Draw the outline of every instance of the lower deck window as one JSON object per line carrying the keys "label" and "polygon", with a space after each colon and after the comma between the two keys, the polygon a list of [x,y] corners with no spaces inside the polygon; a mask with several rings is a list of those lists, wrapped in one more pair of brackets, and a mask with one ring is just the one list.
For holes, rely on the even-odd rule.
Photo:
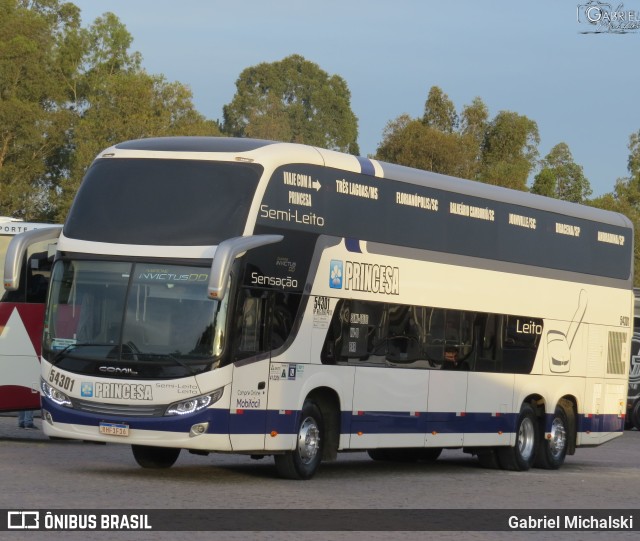
{"label": "lower deck window", "polygon": [[348,364],[433,369],[457,369],[487,372],[527,373],[531,371],[540,342],[543,322],[538,318],[457,310],[431,307],[369,302],[356,300],[340,300],[334,313],[322,351],[322,362],[326,364]]}

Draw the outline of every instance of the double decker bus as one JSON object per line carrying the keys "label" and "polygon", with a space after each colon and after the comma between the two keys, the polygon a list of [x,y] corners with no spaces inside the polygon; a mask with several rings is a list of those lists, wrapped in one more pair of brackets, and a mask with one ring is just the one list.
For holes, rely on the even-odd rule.
{"label": "double decker bus", "polygon": [[[42,391],[44,433],[50,436],[127,444],[141,467],[172,467],[182,449],[198,454],[217,452],[274,457],[277,473],[286,478],[307,479],[341,451],[366,450],[373,460],[435,460],[444,448],[462,448],[487,467],[508,469],[559,468],[577,448],[602,444],[624,433],[633,308],[632,280],[633,228],[623,215],[309,146],[243,139],[198,137],[147,139],[123,142],[100,153],[86,174],[58,240],[43,334]],[[20,266],[5,275],[5,287],[12,288]],[[29,232],[22,238],[23,250],[29,245]]]}
{"label": "double decker bus", "polygon": [[[36,241],[23,253],[22,270],[15,290],[5,292],[0,298],[0,411],[31,410],[40,408],[40,365],[39,358],[47,290],[55,250],[49,241],[43,242]],[[53,226],[45,223],[25,222],[21,220],[8,217],[0,217],[0,268],[4,268],[5,258],[10,241],[16,235],[26,231],[34,231]]]}

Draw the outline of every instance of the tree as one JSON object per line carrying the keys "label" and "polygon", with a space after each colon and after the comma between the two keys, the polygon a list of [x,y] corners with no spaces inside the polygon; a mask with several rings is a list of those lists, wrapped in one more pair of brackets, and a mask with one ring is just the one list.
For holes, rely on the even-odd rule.
{"label": "tree", "polygon": [[345,81],[337,75],[330,76],[317,65],[298,55],[292,55],[277,62],[260,64],[244,69],[236,82],[236,93],[231,102],[223,107],[223,132],[232,136],[261,138],[301,143],[358,154],[357,138],[358,134],[357,119],[350,107],[350,92]]}
{"label": "tree", "polygon": [[526,117],[509,111],[501,111],[490,121],[487,107],[478,96],[470,105],[464,107],[459,118],[452,102],[439,87],[431,87],[425,106],[425,111],[421,120],[413,120],[405,115],[389,123],[386,127],[376,154],[378,159],[511,188],[525,191],[528,177],[535,166],[538,154],[537,147],[539,140],[537,124]]}
{"label": "tree", "polygon": [[471,104],[464,107],[461,116],[460,129],[460,133],[470,161],[466,164],[466,172],[463,176],[466,178],[476,180],[480,174],[482,159],[482,146],[487,129],[489,114],[488,109],[480,97],[476,97]]}
{"label": "tree", "polygon": [[[633,224],[636,240],[640,231],[640,131],[630,136],[628,148],[630,152],[628,162],[629,177],[617,179],[613,192],[604,195],[587,202],[591,206],[620,213],[628,217]],[[640,268],[640,242],[634,242],[634,269]],[[634,286],[640,287],[640,273],[636,272],[634,278]]]}
{"label": "tree", "polygon": [[191,91],[181,83],[170,83],[161,75],[151,75],[142,70],[140,53],[129,51],[133,38],[114,14],[106,13],[87,28],[81,28],[79,9],[72,4],[56,0],[0,0],[0,214],[34,220],[63,220],[87,168],[99,150],[122,140],[143,137],[167,135],[220,135],[217,124],[204,118],[193,106]]}
{"label": "tree", "polygon": [[509,111],[500,111],[489,124],[485,133],[482,148],[482,168],[478,178],[483,182],[525,191],[528,177],[535,166],[538,154],[537,147],[539,143],[539,136],[537,124],[525,116]]}
{"label": "tree", "polygon": [[108,13],[97,19],[87,31],[83,41],[88,46],[80,64],[82,70],[76,75],[78,92],[71,106],[76,113],[68,143],[71,150],[67,153],[66,176],[62,181],[56,204],[58,221],[64,219],[82,179],[91,162],[102,149],[124,140],[140,138],[176,135],[221,135],[215,122],[207,120],[193,108],[191,91],[180,83],[170,83],[161,75],[150,75],[141,68],[140,54],[127,52],[133,38],[115,15]]}
{"label": "tree", "polygon": [[424,125],[431,127],[443,133],[453,133],[456,129],[458,125],[458,118],[454,104],[444,92],[438,86],[433,86],[429,91],[425,105],[425,109],[422,121]]}
{"label": "tree", "polygon": [[464,176],[466,172],[465,168],[471,159],[463,142],[458,133],[448,133],[426,125],[420,120],[413,120],[407,115],[403,115],[397,119],[387,124],[383,136],[383,140],[376,151],[376,159],[454,176]]}
{"label": "tree", "polygon": [[584,176],[583,168],[574,162],[567,143],[560,143],[553,147],[542,163],[542,169],[535,178],[531,191],[538,194],[578,203],[584,203],[592,192],[588,179]]}
{"label": "tree", "polygon": [[435,85],[429,91],[423,116],[420,120],[412,120],[408,115],[404,115],[388,123],[383,134],[383,139],[377,150],[376,157],[381,160],[474,180],[479,180],[483,167],[483,158],[484,144],[490,125],[488,121],[488,110],[481,98],[476,97],[471,104],[464,107],[459,117],[454,105],[445,93]]}
{"label": "tree", "polygon": [[79,9],[71,4],[61,4],[56,0],[29,1],[25,0],[0,0],[0,214],[29,219],[40,219],[50,217],[53,211],[49,197],[56,186],[48,168],[48,162],[58,153],[69,118],[68,112],[61,105],[64,100],[64,83],[61,62],[61,36],[79,26]]}
{"label": "tree", "polygon": [[628,147],[630,151],[628,162],[628,169],[630,173],[630,180],[633,180],[635,183],[640,184],[640,129],[638,132],[634,133],[630,136],[630,141]]}

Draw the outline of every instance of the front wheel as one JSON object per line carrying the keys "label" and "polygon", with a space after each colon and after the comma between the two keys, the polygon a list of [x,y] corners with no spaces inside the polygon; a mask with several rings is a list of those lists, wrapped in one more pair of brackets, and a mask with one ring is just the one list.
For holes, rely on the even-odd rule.
{"label": "front wheel", "polygon": [[554,413],[554,417],[550,429],[549,438],[546,438],[544,432],[541,432],[536,458],[536,466],[546,469],[557,469],[564,463],[568,448],[569,436],[569,421],[568,414],[562,406],[557,406]]}
{"label": "front wheel", "polygon": [[514,447],[500,447],[496,448],[500,465],[502,469],[517,471],[525,471],[531,468],[535,458],[536,447],[538,440],[538,424],[536,416],[532,406],[525,402],[522,406],[518,419],[516,429],[516,441]]}
{"label": "front wheel", "polygon": [[312,478],[321,463],[324,441],[324,425],[321,411],[315,402],[305,401],[302,410],[296,441],[296,446],[294,450],[281,455],[273,455],[277,471],[280,476],[287,479],[306,480]]}
{"label": "front wheel", "polygon": [[181,449],[177,448],[167,448],[150,446],[136,445],[132,445],[132,452],[137,463],[143,468],[159,469],[170,468],[176,461],[180,453]]}

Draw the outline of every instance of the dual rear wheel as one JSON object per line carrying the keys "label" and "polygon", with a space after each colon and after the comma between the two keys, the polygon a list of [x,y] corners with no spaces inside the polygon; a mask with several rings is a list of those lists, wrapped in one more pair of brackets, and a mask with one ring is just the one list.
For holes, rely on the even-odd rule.
{"label": "dual rear wheel", "polygon": [[516,428],[516,441],[514,447],[501,447],[482,449],[477,450],[478,460],[483,467],[492,468],[499,468],[515,471],[525,471],[534,466],[546,469],[557,469],[564,463],[569,446],[570,424],[570,415],[573,415],[573,410],[567,409],[561,404],[556,407],[548,436],[545,432],[544,427],[537,418],[534,408],[529,403],[524,403],[520,411]]}

